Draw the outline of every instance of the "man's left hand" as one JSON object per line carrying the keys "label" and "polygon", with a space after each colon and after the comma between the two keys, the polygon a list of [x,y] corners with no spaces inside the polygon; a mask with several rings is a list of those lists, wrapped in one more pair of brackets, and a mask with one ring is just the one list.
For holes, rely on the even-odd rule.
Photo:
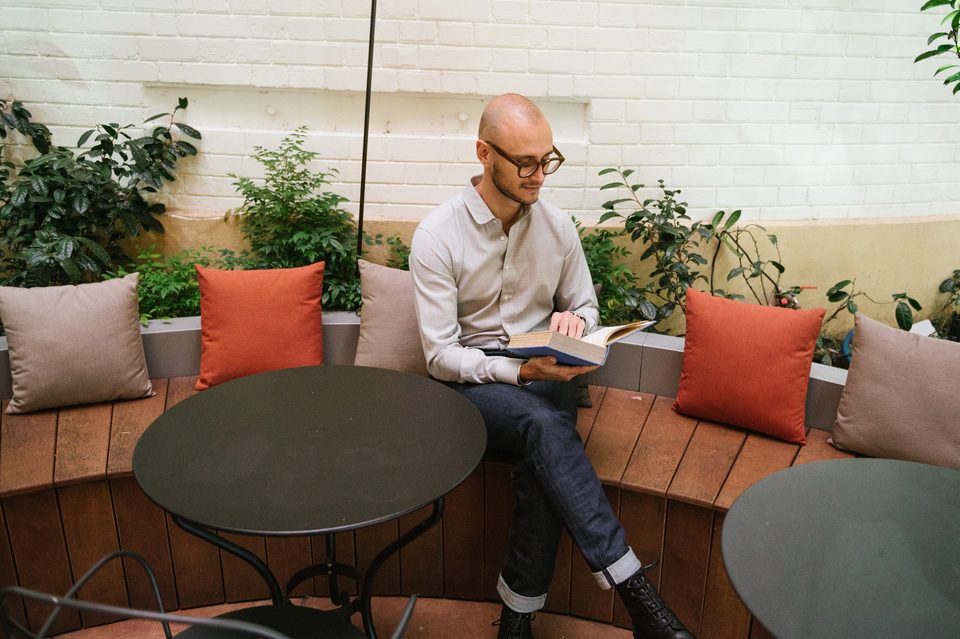
{"label": "man's left hand", "polygon": [[582,318],[570,311],[563,312],[554,312],[552,315],[549,329],[574,338],[579,339],[583,336],[585,326],[585,322]]}

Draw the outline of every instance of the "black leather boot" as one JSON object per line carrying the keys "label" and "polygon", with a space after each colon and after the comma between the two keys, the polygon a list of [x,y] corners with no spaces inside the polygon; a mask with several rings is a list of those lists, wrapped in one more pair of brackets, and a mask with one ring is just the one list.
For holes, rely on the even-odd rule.
{"label": "black leather boot", "polygon": [[635,639],[694,639],[693,635],[687,630],[662,599],[654,587],[645,576],[643,567],[628,580],[615,587],[631,617]]}
{"label": "black leather boot", "polygon": [[531,621],[533,618],[533,613],[521,613],[514,611],[504,604],[501,610],[500,619],[492,624],[499,626],[497,639],[533,639],[531,627]]}

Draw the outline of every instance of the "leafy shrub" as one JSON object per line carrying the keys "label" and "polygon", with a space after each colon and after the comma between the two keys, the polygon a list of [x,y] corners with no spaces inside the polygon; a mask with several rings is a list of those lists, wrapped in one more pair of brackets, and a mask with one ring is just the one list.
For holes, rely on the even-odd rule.
{"label": "leafy shrub", "polygon": [[196,148],[188,142],[174,139],[174,127],[188,137],[200,139],[200,132],[175,120],[177,112],[187,107],[187,98],[180,98],[174,112],[153,115],[146,122],[168,117],[167,125],[154,127],[148,135],[134,138],[128,131],[133,125],[101,124],[81,135],[76,146],[81,147],[93,136],[94,145],[78,154],[62,146],[50,147],[47,127],[29,122],[30,114],[19,102],[1,103],[4,139],[9,128],[29,137],[40,155],[26,161],[19,167],[5,161],[0,176],[0,237],[6,249],[0,281],[5,285],[39,286],[100,280],[103,274],[129,259],[120,247],[121,240],[140,234],[140,230],[163,231],[162,224],[155,218],[165,210],[163,203],[147,203],[145,196],[159,191],[165,182],[174,180],[173,172],[179,159],[196,153]]}
{"label": "leafy shrub", "polygon": [[322,302],[325,308],[356,310],[361,302],[356,264],[356,226],[348,212],[339,207],[347,198],[324,190],[337,171],[314,172],[307,165],[319,157],[318,153],[304,149],[307,127],[300,127],[282,140],[276,151],[257,146],[253,156],[265,169],[265,178],[262,183],[232,174],[235,185],[244,198],[244,204],[232,214],[239,218],[242,231],[251,246],[251,252],[244,251],[233,260],[249,268],[285,268],[303,266],[322,260],[326,262]]}
{"label": "leafy shrub", "polygon": [[[941,21],[941,24],[949,24],[949,30],[935,32],[928,37],[927,43],[928,47],[935,42],[941,41],[936,47],[917,56],[914,61],[915,63],[930,58],[946,54],[954,62],[954,58],[960,58],[960,41],[958,41],[958,31],[960,31],[960,0],[929,0],[920,7],[922,11],[942,6],[947,8],[948,12]],[[957,94],[960,90],[960,74],[957,70],[960,64],[951,63],[941,66],[935,71],[934,76],[947,71],[943,84],[949,87],[953,83],[952,93]]]}
{"label": "leafy shrub", "polygon": [[596,227],[589,232],[584,230],[580,222],[574,218],[588,267],[594,284],[599,288],[598,299],[601,324],[614,325],[630,322],[641,316],[648,315],[656,310],[646,309],[645,314],[637,307],[641,304],[650,304],[641,296],[636,294],[636,277],[624,262],[630,253],[629,249],[616,241],[626,235],[626,230]]}
{"label": "leafy shrub", "polygon": [[[781,260],[777,237],[756,224],[737,226],[741,210],[717,212],[709,222],[691,221],[687,213],[687,203],[679,200],[680,190],[667,189],[662,180],[658,181],[661,196],[642,200],[636,194],[646,186],[628,181],[634,171],[609,168],[600,171],[600,175],[615,174],[619,179],[601,186],[601,190],[615,189],[626,190],[627,196],[605,202],[600,222],[615,218],[623,220],[623,231],[644,247],[641,260],[652,260],[651,281],[643,286],[621,289],[626,304],[636,309],[646,319],[666,319],[678,308],[685,312],[686,289],[700,282],[705,283],[711,294],[734,299],[745,299],[744,295],[718,288],[716,280],[717,259],[721,251],[728,250],[738,262],[726,275],[726,281],[741,279],[756,302],[788,308],[800,308],[798,296],[809,286],[781,286],[781,277],[786,270]],[[877,301],[865,292],[856,289],[855,279],[844,279],[833,285],[827,292],[828,302],[838,304],[826,317],[823,331],[817,345],[816,360],[826,364],[837,364],[840,353],[840,339],[829,337],[827,325],[845,311],[851,314],[858,312],[856,298],[862,297],[876,304],[893,304],[896,324],[907,331],[913,324],[913,310],[921,311],[921,304],[905,292],[893,293],[889,302]],[[699,251],[712,244],[714,249],[708,272],[700,269],[709,262]],[[775,252],[775,258],[763,257],[769,251]],[[629,210],[623,214],[619,211],[625,204]],[[941,291],[948,285],[948,280],[941,284]]]}
{"label": "leafy shrub", "polygon": [[188,249],[166,257],[158,254],[152,246],[138,254],[135,263],[118,268],[115,272],[109,273],[107,277],[122,277],[134,271],[139,272],[138,296],[140,319],[145,323],[152,319],[195,316],[200,314],[200,298],[198,281],[195,265],[218,268],[230,268],[224,257],[233,253],[226,251],[217,251],[212,248]]}

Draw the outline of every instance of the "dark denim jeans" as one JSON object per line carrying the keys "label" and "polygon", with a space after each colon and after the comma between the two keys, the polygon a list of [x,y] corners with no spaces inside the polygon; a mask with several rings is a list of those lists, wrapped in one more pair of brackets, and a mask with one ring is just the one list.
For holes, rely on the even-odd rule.
{"label": "dark denim jeans", "polygon": [[478,407],[486,423],[489,447],[517,455],[512,475],[512,486],[516,501],[512,516],[508,545],[501,572],[500,594],[510,607],[521,612],[531,612],[542,607],[553,572],[561,531],[565,525],[600,583],[608,588],[628,578],[641,566],[627,545],[623,529],[612,510],[576,430],[577,403],[573,382],[535,382],[528,386],[520,387],[502,383],[472,384],[447,383]]}

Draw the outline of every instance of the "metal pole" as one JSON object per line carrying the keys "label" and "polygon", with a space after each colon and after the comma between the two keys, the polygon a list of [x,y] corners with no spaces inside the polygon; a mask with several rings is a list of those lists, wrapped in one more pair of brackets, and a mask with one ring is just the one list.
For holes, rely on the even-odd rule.
{"label": "metal pole", "polygon": [[369,124],[371,98],[372,74],[375,34],[376,12],[377,0],[371,0],[370,23],[370,29],[368,47],[368,57],[365,96],[365,103],[362,150],[361,176],[357,239],[357,257],[361,255],[362,250],[366,179],[368,146]]}

